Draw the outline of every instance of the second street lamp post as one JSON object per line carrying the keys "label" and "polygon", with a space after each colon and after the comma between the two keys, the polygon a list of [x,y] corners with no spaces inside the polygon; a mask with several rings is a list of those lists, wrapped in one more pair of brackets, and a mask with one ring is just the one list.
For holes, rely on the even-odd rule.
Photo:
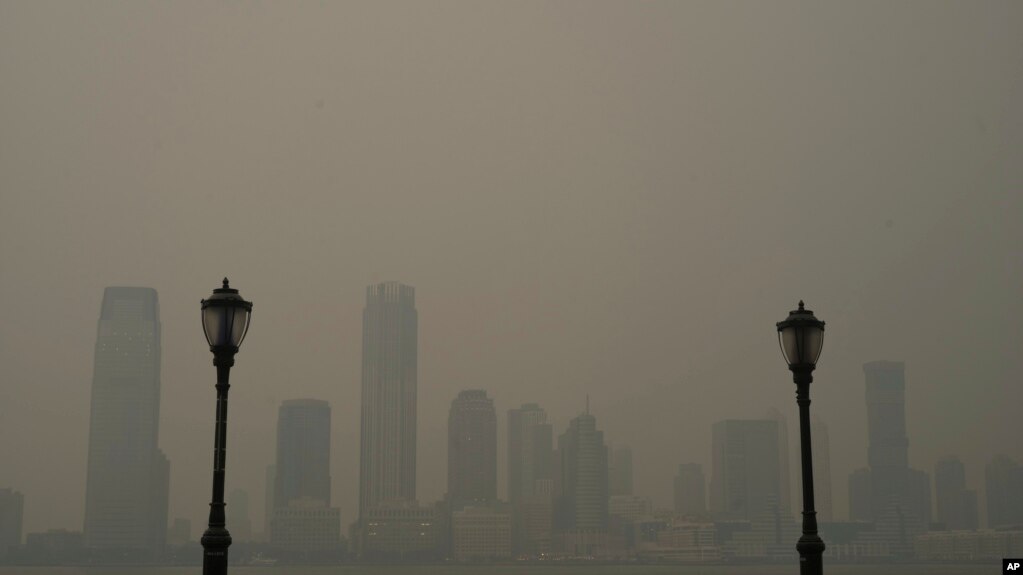
{"label": "second street lamp post", "polygon": [[212,498],[208,527],[200,540],[204,549],[203,566],[203,575],[227,575],[228,549],[232,541],[226,526],[224,494],[226,451],[227,410],[230,368],[234,365],[234,357],[247,332],[252,307],[252,303],[244,300],[235,289],[229,287],[228,279],[224,278],[222,288],[215,289],[209,299],[202,300],[201,304],[203,329],[214,358],[213,362],[217,370],[216,390],[217,394]]}
{"label": "second street lamp post", "polygon": [[824,332],[824,322],[818,320],[810,310],[805,310],[801,300],[797,310],[791,311],[787,319],[777,323],[780,344],[783,355],[792,373],[796,388],[797,403],[799,407],[803,502],[802,534],[796,546],[800,556],[800,575],[819,575],[823,574],[822,557],[825,545],[819,535],[814,504],[813,475],[809,407],[810,403],[809,388],[814,370],[822,349]]}

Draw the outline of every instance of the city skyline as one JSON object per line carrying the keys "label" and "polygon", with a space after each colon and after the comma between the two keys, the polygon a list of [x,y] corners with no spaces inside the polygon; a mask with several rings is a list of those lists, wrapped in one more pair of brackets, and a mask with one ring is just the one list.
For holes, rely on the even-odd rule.
{"label": "city skyline", "polygon": [[[332,498],[346,527],[359,515],[365,287],[395,280],[415,287],[419,324],[417,353],[414,496],[424,506],[441,499],[447,487],[445,450],[449,404],[461,389],[485,389],[497,409],[497,498],[508,497],[507,411],[530,402],[543,406],[556,439],[589,401],[609,444],[633,448],[633,492],[668,509],[679,463],[698,463],[710,482],[712,425],[722,419],[760,419],[772,405],[787,419],[791,485],[799,477],[792,378],[778,355],[774,326],[802,298],[828,325],[824,353],[814,375],[812,412],[828,423],[834,518],[848,516],[848,477],[870,460],[863,362],[903,361],[909,466],[934,478],[938,461],[953,453],[965,468],[966,491],[977,490],[979,525],[989,520],[987,468],[999,454],[1023,462],[1017,406],[1023,403],[1021,216],[1023,78],[1018,45],[1023,6],[1012,2],[837,3],[823,4],[619,3],[321,3],[141,4],[114,0],[95,3],[10,2],[0,5],[0,297],[0,486],[24,495],[23,534],[84,527],[97,315],[106,286],[147,286],[159,291],[161,360],[158,446],[169,462],[169,517],[190,520],[192,534],[200,533],[208,515],[214,372],[199,320],[199,302],[226,274],[256,305],[251,329],[232,371],[227,488],[249,492],[250,518],[262,523],[279,406],[287,398],[320,398],[332,406],[330,477]],[[995,465],[991,486],[1012,480]]]}

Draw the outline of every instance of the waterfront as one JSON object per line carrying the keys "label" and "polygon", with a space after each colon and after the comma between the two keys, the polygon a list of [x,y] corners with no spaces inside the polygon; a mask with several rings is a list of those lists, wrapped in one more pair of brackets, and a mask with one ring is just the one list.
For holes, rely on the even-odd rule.
{"label": "waterfront", "polygon": [[[332,566],[277,566],[271,567],[231,566],[230,575],[473,575],[477,574],[494,575],[724,575],[728,574],[749,575],[792,575],[798,573],[798,565],[559,565],[417,565],[383,566],[350,565]],[[984,575],[1000,572],[1000,561],[989,564],[917,564],[913,565],[867,564],[826,565],[827,575],[861,575],[876,574],[909,575]],[[197,575],[201,570],[200,566],[171,567],[36,567],[0,566],[0,575]]]}

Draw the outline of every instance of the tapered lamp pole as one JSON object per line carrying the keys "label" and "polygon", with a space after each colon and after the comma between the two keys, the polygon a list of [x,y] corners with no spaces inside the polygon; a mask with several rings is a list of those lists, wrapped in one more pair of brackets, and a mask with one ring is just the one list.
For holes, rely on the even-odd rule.
{"label": "tapered lamp pole", "polygon": [[208,527],[200,540],[204,550],[203,565],[203,575],[227,575],[228,548],[233,541],[226,527],[224,493],[226,454],[227,412],[230,368],[234,365],[234,357],[247,332],[253,303],[244,300],[235,289],[230,288],[228,279],[224,278],[222,288],[215,289],[209,299],[202,300],[201,304],[203,329],[214,358],[213,363],[217,370],[216,394],[217,392],[212,495]]}
{"label": "tapered lamp pole", "polygon": [[799,301],[797,310],[791,311],[787,319],[777,323],[780,344],[783,355],[792,373],[796,388],[797,403],[799,408],[803,501],[802,534],[796,547],[800,557],[800,575],[823,575],[822,555],[826,546],[819,535],[814,504],[813,473],[809,408],[810,404],[809,389],[813,372],[822,349],[824,332],[824,322],[818,320],[810,310],[805,310],[803,301]]}

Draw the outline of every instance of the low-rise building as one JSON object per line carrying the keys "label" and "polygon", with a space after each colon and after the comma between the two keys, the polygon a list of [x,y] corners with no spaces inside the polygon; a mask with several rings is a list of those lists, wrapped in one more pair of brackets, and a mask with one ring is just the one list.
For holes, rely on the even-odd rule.
{"label": "low-rise building", "polygon": [[511,544],[512,530],[511,515],[509,511],[491,506],[468,506],[452,514],[452,556],[457,561],[503,560],[511,557]]}

